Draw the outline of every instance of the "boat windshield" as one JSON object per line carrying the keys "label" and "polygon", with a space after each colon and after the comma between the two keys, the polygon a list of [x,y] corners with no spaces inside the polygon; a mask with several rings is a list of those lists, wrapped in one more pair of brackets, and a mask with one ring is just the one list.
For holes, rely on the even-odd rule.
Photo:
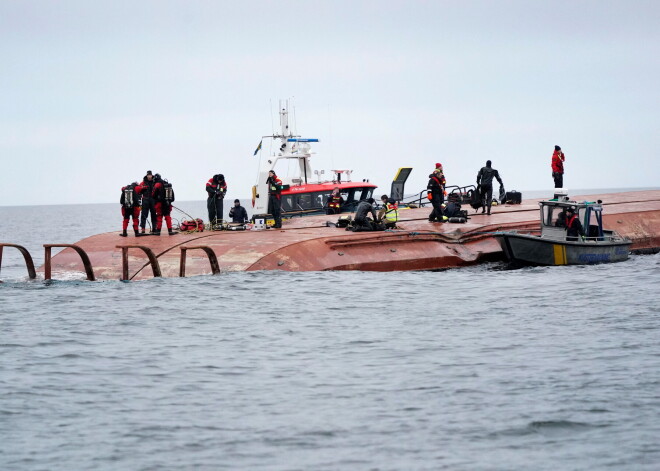
{"label": "boat windshield", "polygon": [[[332,190],[294,194],[282,195],[282,209],[285,211],[299,211],[320,210],[326,208],[331,195]],[[373,193],[373,188],[351,188],[342,190],[340,193],[344,201],[344,206],[345,210],[350,210],[355,207],[360,200],[371,198]]]}
{"label": "boat windshield", "polygon": [[547,205],[543,205],[543,223],[545,226],[556,227],[561,227],[565,225],[565,211],[563,207],[559,206]]}

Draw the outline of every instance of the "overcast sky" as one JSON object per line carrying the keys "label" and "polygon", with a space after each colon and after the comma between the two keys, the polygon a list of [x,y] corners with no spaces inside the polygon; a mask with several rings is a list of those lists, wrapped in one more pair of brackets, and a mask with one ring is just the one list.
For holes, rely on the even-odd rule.
{"label": "overcast sky", "polygon": [[142,178],[148,168],[172,181],[179,201],[205,199],[204,183],[215,173],[225,173],[231,197],[248,197],[256,177],[258,158],[252,155],[262,135],[271,134],[279,99],[295,97],[297,133],[320,140],[313,165],[318,169],[350,168],[357,179],[368,178],[386,191],[398,167],[413,166],[407,192],[422,190],[436,161],[444,164],[448,184],[470,185],[487,158],[500,171],[507,189],[536,190],[553,188],[550,160],[554,144],[561,145],[567,156],[565,187],[584,188],[657,186],[660,173],[660,1],[335,1],[26,1],[0,0],[0,205],[118,202],[122,185]]}

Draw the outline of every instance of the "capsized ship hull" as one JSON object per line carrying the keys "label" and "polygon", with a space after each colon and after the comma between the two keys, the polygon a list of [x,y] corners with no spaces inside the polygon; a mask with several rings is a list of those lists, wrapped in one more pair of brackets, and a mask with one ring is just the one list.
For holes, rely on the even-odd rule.
{"label": "capsized ship hull", "polygon": [[[311,216],[286,220],[282,230],[205,232],[201,233],[123,238],[116,232],[92,236],[75,243],[88,254],[97,280],[116,280],[122,278],[122,251],[121,246],[138,245],[150,248],[156,256],[163,277],[178,277],[181,272],[181,248],[205,246],[216,255],[220,271],[283,270],[290,271],[351,270],[385,271],[445,269],[504,259],[502,249],[494,236],[496,232],[507,231],[532,232],[538,229],[538,200],[524,200],[521,205],[509,205],[494,207],[492,215],[472,214],[467,224],[431,223],[427,220],[430,208],[400,210],[399,229],[395,231],[354,233],[326,225],[327,221],[336,222],[337,216]],[[576,200],[602,199],[605,203],[604,224],[632,241],[631,251],[657,251],[660,247],[660,190],[577,196]],[[85,272],[79,254],[68,248],[52,257],[52,277],[56,279],[76,273],[83,277]],[[128,279],[139,280],[153,278],[153,273],[146,256],[141,250],[130,248],[128,252]],[[185,276],[212,274],[212,266],[206,253],[200,249],[187,249]]]}

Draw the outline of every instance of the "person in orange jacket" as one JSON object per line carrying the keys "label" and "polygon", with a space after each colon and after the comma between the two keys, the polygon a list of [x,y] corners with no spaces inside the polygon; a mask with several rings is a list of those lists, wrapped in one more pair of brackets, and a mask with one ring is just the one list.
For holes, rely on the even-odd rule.
{"label": "person in orange jacket", "polygon": [[551,162],[552,174],[554,180],[555,188],[563,188],[563,180],[564,168],[563,164],[565,160],[565,156],[561,149],[561,147],[555,144],[555,149],[553,153]]}

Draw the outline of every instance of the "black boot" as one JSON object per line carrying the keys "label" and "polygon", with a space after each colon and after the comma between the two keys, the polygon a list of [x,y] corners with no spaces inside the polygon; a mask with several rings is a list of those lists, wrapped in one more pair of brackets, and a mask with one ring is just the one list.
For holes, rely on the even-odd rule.
{"label": "black boot", "polygon": [[122,233],[119,235],[122,237],[127,237],[127,230],[124,229]]}
{"label": "black boot", "polygon": [[177,234],[177,232],[175,232],[170,228],[168,228],[168,234],[171,236]]}
{"label": "black boot", "polygon": [[158,236],[160,236],[160,231],[161,233],[160,229],[156,229],[155,231],[154,229],[153,235]]}
{"label": "black boot", "polygon": [[136,237],[140,237],[146,234],[141,233],[136,229],[134,230],[135,236]]}

